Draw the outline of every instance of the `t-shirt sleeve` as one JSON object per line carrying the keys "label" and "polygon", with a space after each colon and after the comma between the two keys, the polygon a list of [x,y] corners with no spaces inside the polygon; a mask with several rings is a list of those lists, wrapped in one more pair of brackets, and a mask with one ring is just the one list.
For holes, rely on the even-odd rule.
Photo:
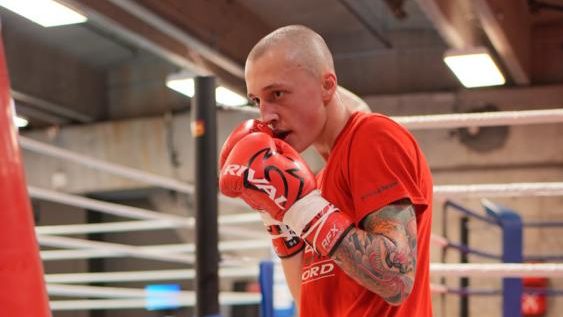
{"label": "t-shirt sleeve", "polygon": [[418,211],[424,209],[428,204],[421,187],[419,164],[420,152],[416,143],[407,131],[389,119],[380,118],[361,125],[356,132],[350,148],[348,169],[349,173],[350,186],[353,200],[356,225],[368,214],[401,199],[409,199]]}

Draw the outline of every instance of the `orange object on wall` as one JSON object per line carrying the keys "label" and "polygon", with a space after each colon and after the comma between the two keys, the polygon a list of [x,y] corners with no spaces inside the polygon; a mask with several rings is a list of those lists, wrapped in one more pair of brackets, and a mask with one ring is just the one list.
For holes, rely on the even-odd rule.
{"label": "orange object on wall", "polygon": [[[537,292],[527,292],[524,290],[521,303],[522,309],[522,315],[525,317],[538,317],[545,316],[547,308],[547,297],[545,293]],[[525,289],[529,289],[541,291],[546,291],[548,284],[548,279],[543,277],[526,277],[522,279],[523,285]]]}

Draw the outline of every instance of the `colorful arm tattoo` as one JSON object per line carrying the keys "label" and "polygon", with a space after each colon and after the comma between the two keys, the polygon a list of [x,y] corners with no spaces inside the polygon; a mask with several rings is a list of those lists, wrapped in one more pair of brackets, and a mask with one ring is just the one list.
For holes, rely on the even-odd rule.
{"label": "colorful arm tattoo", "polygon": [[367,216],[362,223],[364,230],[357,228],[348,233],[335,252],[332,257],[339,266],[349,275],[362,285],[379,295],[390,304],[398,305],[409,295],[413,287],[416,267],[417,249],[417,230],[415,212],[413,207],[408,201],[389,205]]}

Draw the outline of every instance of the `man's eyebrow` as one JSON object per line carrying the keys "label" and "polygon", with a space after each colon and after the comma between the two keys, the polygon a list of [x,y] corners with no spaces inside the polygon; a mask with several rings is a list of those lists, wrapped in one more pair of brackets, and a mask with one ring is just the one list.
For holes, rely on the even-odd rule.
{"label": "man's eyebrow", "polygon": [[[261,91],[266,91],[275,89],[283,86],[283,84],[279,83],[273,83],[271,84],[266,86],[261,89]],[[248,93],[247,96],[251,99],[257,97],[252,94],[253,93]]]}
{"label": "man's eyebrow", "polygon": [[283,86],[283,84],[279,83],[273,83],[269,85],[263,88],[262,87],[262,91],[265,91],[275,89]]}

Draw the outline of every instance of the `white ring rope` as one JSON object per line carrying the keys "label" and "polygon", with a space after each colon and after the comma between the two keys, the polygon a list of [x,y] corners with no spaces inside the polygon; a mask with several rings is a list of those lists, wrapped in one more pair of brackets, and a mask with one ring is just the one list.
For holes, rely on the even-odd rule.
{"label": "white ring rope", "polygon": [[559,182],[549,182],[547,183],[518,183],[496,184],[481,184],[459,185],[440,185],[434,186],[434,198],[447,198],[470,197],[502,197],[525,196],[563,196],[563,183]]}
{"label": "white ring rope", "polygon": [[[62,283],[66,284],[85,283],[98,283],[121,282],[156,281],[190,280],[195,279],[196,273],[194,269],[182,269],[178,270],[160,270],[138,271],[101,272],[99,273],[74,273],[52,274],[45,274],[46,283]],[[238,267],[220,267],[218,273],[221,278],[258,278],[259,270],[257,265],[252,266]]]}
{"label": "white ring rope", "polygon": [[[88,240],[74,239],[65,241],[68,243],[51,244],[54,246],[70,248],[78,248],[80,249],[62,250],[57,250],[41,251],[41,257],[43,261],[74,259],[108,258],[123,257],[129,254],[120,252],[103,248],[89,248]],[[246,240],[224,241],[219,241],[219,251],[223,252],[260,249],[269,249],[271,246],[269,239],[263,238],[264,239]],[[137,247],[148,252],[152,252],[156,254],[163,253],[191,253],[195,252],[195,244],[169,244],[167,245],[143,246]],[[436,234],[432,234],[430,238],[432,244],[442,248],[449,246],[449,240]],[[50,245],[48,240],[41,240],[43,236],[39,234],[40,244]]]}
{"label": "white ring rope", "polygon": [[[47,286],[48,294],[52,296],[77,297],[107,298],[111,299],[126,298],[145,298],[146,294],[145,289],[134,288],[112,287],[85,286],[79,285],[49,284]],[[193,294],[193,292],[181,292],[177,295],[187,295],[188,293]]]}
{"label": "white ring rope", "polygon": [[[510,263],[471,263],[467,264],[449,263],[430,263],[430,273],[436,276],[463,277],[494,277],[498,278],[521,277],[553,277],[558,278],[563,277],[563,263],[534,263],[530,264]],[[122,282],[157,281],[176,280],[190,280],[195,278],[195,270],[155,270],[150,271],[109,272],[93,273],[84,273],[46,274],[46,283],[99,283]],[[245,266],[243,267],[219,268],[219,274],[221,278],[248,278],[257,277],[259,272],[257,266]]]}
{"label": "white ring rope", "polygon": [[[194,218],[185,217],[169,214],[159,212],[142,208],[127,206],[64,193],[28,186],[28,189],[30,197],[59,203],[98,211],[123,217],[128,217],[137,219],[170,221],[174,223],[174,226],[189,227],[194,227],[195,222]],[[242,228],[223,225],[223,220],[227,223],[240,223],[241,219],[249,219],[247,215],[243,216],[234,215],[232,216],[221,216],[219,222],[221,225],[221,234],[229,234],[247,238],[260,238],[264,237],[264,232]],[[260,219],[258,215],[255,215],[256,219]]]}
{"label": "white ring rope", "polygon": [[463,264],[441,263],[431,263],[430,268],[431,274],[442,276],[469,277],[500,277],[504,278],[513,277],[563,277],[563,263],[528,263],[524,264],[518,263],[475,263]]}
{"label": "white ring rope", "polygon": [[409,116],[393,117],[391,118],[412,130],[428,129],[451,128],[492,126],[509,125],[518,125],[539,124],[556,123],[563,122],[563,109],[547,109],[545,110],[507,111],[472,113],[449,114],[433,115]]}
{"label": "white ring rope", "polygon": [[[84,224],[55,225],[39,226],[36,227],[36,234],[60,235],[81,234],[120,232],[125,232],[153,230],[180,228],[194,228],[192,218],[185,218],[189,221],[184,222],[173,222],[169,220],[149,220],[127,221],[108,222],[104,223]],[[260,223],[260,217],[257,212],[228,215],[220,215],[218,221],[219,225]],[[250,234],[248,231],[240,235],[246,237],[261,237],[265,234]],[[236,233],[227,229],[227,233],[236,235]]]}
{"label": "white ring rope", "polygon": [[[104,258],[126,257],[128,255],[118,250],[102,249],[96,249],[88,248],[88,240],[75,239],[76,245],[66,244],[58,244],[53,246],[70,248],[68,247],[74,246],[81,248],[80,249],[66,250],[57,250],[41,251],[41,260],[46,261],[69,259]],[[264,239],[248,240],[219,241],[219,252],[226,252],[244,250],[253,250],[258,249],[265,250],[271,247],[270,241],[265,237]],[[141,250],[157,254],[179,254],[188,253],[193,255],[196,246],[192,243],[172,244],[162,245],[140,246]],[[41,241],[43,236],[39,236],[40,243],[47,245],[50,241]],[[83,244],[78,245],[79,242]]]}
{"label": "white ring rope", "polygon": [[[73,310],[100,310],[141,308],[145,308],[147,304],[146,298],[134,298],[110,299],[86,300],[64,300],[50,301],[50,307],[52,311]],[[260,304],[261,298],[260,293],[224,292],[219,292],[219,303],[222,305],[241,305]],[[92,294],[92,296],[97,296],[105,290],[101,287],[94,287],[90,286],[80,287],[71,287],[64,285],[58,285],[54,286],[48,285],[48,290],[51,295],[60,294],[71,295],[73,290],[78,291],[82,294]],[[177,301],[178,306],[185,307],[193,307],[195,304],[195,292],[182,292]],[[123,296],[127,293],[132,294],[138,294],[140,291],[126,289],[119,293],[115,290],[106,292],[109,295],[119,295]]]}
{"label": "white ring rope", "polygon": [[35,230],[37,234],[60,235],[84,234],[99,233],[126,232],[167,229],[182,228],[192,228],[193,224],[189,221],[186,221],[186,223],[172,222],[168,220],[141,220],[137,221],[123,221],[99,223],[60,225],[35,226]]}
{"label": "white ring rope", "polygon": [[[63,237],[39,235],[38,238],[39,244],[46,246],[74,249],[80,249],[78,251],[89,251],[100,258],[100,256],[107,257],[126,256],[172,262],[191,264],[195,263],[195,254],[184,254],[179,250],[186,247],[190,249],[189,245],[180,246],[178,245],[170,245],[160,248],[157,246],[143,247],[145,246],[135,246],[123,244],[88,240],[84,239]],[[257,259],[239,256],[234,258],[226,254],[222,254],[222,256],[220,264],[224,266],[232,266],[252,264],[257,263]],[[227,245],[227,249],[237,248],[232,245]],[[269,240],[264,239],[265,243]]]}
{"label": "white ring rope", "polygon": [[[59,239],[57,244],[47,239],[43,239],[44,235],[39,235],[39,242],[43,245],[49,245],[58,247],[71,248],[71,250],[57,250],[41,251],[41,257],[43,261],[47,261],[71,259],[111,258],[128,256],[128,253],[118,252],[121,250],[111,250],[103,248],[93,248],[88,242],[92,240],[75,239],[63,240]],[[224,241],[219,241],[219,251],[224,252],[246,250],[265,249],[269,249],[271,246],[269,239],[263,238],[264,239],[246,240]],[[141,250],[155,254],[168,253],[191,253],[195,252],[195,244],[174,244],[147,246],[138,246]],[[449,245],[449,240],[436,234],[432,234],[430,239],[432,244],[437,246],[443,248]],[[95,245],[100,247],[100,244]]]}
{"label": "white ring rope", "polygon": [[104,242],[73,238],[52,236],[40,235],[38,237],[39,244],[44,246],[68,248],[75,249],[81,249],[83,248],[91,250],[121,254],[133,257],[188,264],[193,264],[196,258],[192,255],[171,254],[166,252],[160,252],[159,250],[147,249],[140,247],[115,243]]}
{"label": "white ring rope", "polygon": [[[97,309],[140,308],[145,307],[145,300],[146,294],[143,289],[73,285],[48,284],[48,291],[50,295],[75,297],[124,298],[126,299],[96,300],[59,301],[51,301],[52,310],[80,310]],[[535,277],[563,277],[563,264],[550,263],[532,264],[516,264],[512,263],[498,264],[459,264],[433,263],[429,267],[431,274],[443,276],[486,277],[508,278]],[[172,280],[183,280],[195,278],[195,272],[191,270],[170,270],[166,271],[150,271],[72,274],[56,274],[46,275],[46,282],[51,283],[77,283],[139,281]],[[220,292],[220,301],[222,305],[228,305],[255,304],[260,302],[261,297],[260,293],[248,293]],[[256,277],[258,272],[256,268],[252,270],[246,268],[228,269],[220,269],[220,277]],[[194,304],[194,292],[182,291],[177,298],[181,306],[189,306]],[[446,285],[433,285],[433,292],[447,292]],[[132,298],[140,298],[136,300]]]}
{"label": "white ring rope", "polygon": [[194,191],[194,186],[171,178],[164,177],[126,166],[105,161],[98,159],[62,148],[45,143],[20,135],[19,140],[20,145],[23,149],[69,161],[82,165],[107,172],[111,174],[120,176],[145,183],[159,186],[163,188],[171,189],[183,193],[192,194]]}
{"label": "white ring rope", "polygon": [[[47,290],[50,296],[79,297],[87,297],[113,299],[132,299],[137,298],[145,300],[149,298],[147,292],[143,289],[134,288],[112,287],[89,286],[75,285],[47,284]],[[219,297],[221,304],[229,305],[236,304],[256,304],[260,302],[261,298],[261,293],[237,292],[220,292]],[[167,302],[171,302],[181,304],[180,306],[195,304],[195,291],[181,291],[176,294],[164,295],[160,295],[163,299],[167,298]],[[228,302],[225,302],[225,297],[228,297]]]}
{"label": "white ring rope", "polygon": [[136,219],[153,220],[166,220],[175,222],[190,226],[194,226],[194,219],[168,214],[142,208],[129,206],[102,201],[75,195],[40,188],[32,186],[28,186],[29,195],[33,198],[49,201],[82,208],[94,210],[122,217],[127,217]]}
{"label": "white ring rope", "polygon": [[[161,176],[126,166],[90,157],[82,154],[41,142],[32,139],[19,134],[19,142],[21,147],[27,150],[72,162],[115,175],[138,181],[147,184],[153,185],[187,194],[194,194],[194,185],[185,183],[175,179]],[[240,201],[220,194],[218,197],[220,202],[224,202],[233,205],[241,207],[247,207]]]}

